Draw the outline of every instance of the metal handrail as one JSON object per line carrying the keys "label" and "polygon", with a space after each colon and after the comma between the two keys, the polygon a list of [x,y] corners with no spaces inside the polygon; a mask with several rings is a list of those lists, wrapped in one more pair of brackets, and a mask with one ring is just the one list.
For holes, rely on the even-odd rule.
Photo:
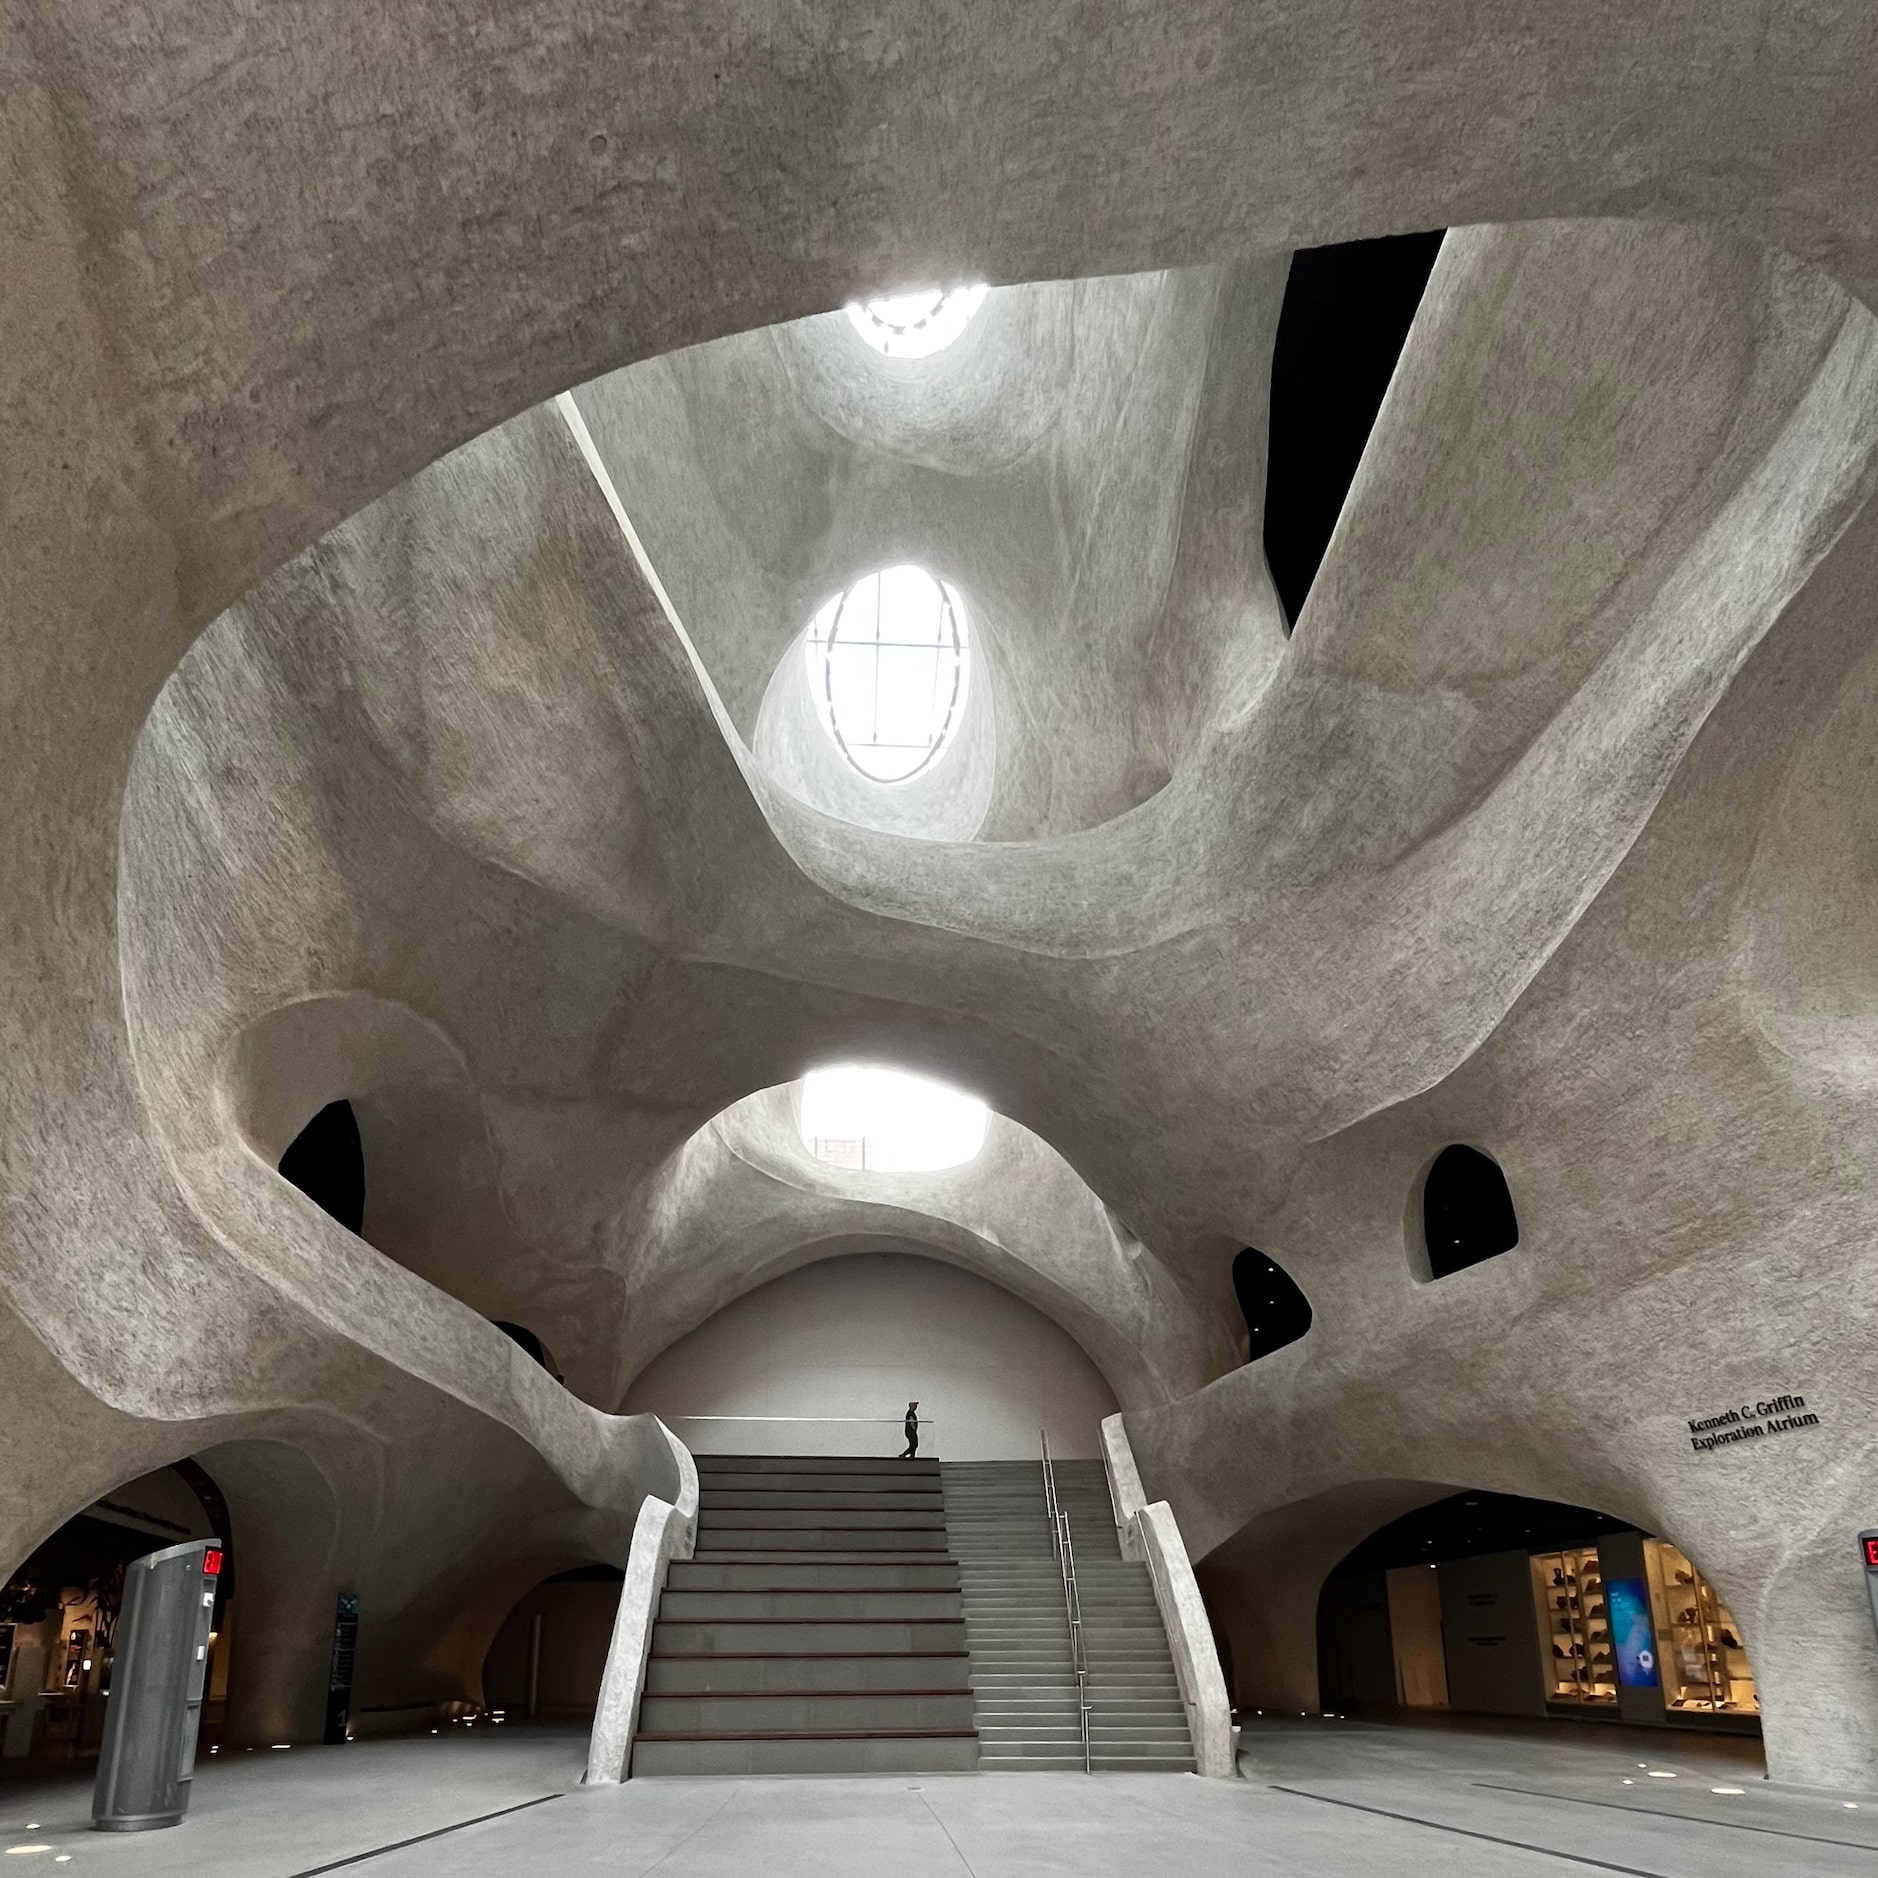
{"label": "metal handrail", "polygon": [[1073,1541],[1068,1514],[1060,1506],[1046,1431],[1040,1430],[1045,1507],[1058,1557],[1063,1586],[1072,1666],[1076,1681],[1077,1708],[1085,1774],[1092,1772],[1087,1670],[1083,1639],[1079,1591],[1075,1571]]}

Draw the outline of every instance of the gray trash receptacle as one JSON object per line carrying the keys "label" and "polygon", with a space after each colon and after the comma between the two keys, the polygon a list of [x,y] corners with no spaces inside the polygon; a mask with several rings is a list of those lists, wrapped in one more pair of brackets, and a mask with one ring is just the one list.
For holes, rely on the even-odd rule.
{"label": "gray trash receptacle", "polygon": [[221,1541],[210,1539],[171,1547],[135,1560],[127,1568],[92,1813],[93,1828],[108,1831],[134,1831],[179,1825],[188,1806],[207,1668],[207,1649],[223,1552]]}

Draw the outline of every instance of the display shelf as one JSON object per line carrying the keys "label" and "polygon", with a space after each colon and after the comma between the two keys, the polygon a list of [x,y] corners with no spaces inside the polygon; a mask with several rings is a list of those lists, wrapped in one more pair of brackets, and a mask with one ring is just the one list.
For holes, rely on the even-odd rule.
{"label": "display shelf", "polygon": [[1712,1585],[1677,1547],[1662,1539],[1648,1539],[1644,1546],[1646,1568],[1661,1653],[1661,1673],[1665,1706],[1672,1715],[1754,1716],[1759,1714],[1758,1691],[1735,1622]]}
{"label": "display shelf", "polygon": [[1615,1662],[1606,1613],[1602,1574],[1595,1546],[1532,1555],[1531,1564],[1547,1702],[1589,1706],[1615,1706],[1617,1699]]}

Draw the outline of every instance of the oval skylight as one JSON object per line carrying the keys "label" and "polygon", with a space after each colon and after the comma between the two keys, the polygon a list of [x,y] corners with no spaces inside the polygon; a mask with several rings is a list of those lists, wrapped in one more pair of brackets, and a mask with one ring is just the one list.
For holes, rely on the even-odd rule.
{"label": "oval skylight", "polygon": [[914,359],[932,356],[956,340],[982,305],[988,290],[984,284],[972,284],[943,289],[920,290],[847,305],[846,311],[857,332],[874,350],[888,357]]}
{"label": "oval skylight", "polygon": [[955,589],[910,563],[870,574],[821,607],[803,640],[809,682],[823,726],[854,767],[878,783],[909,780],[936,761],[962,720],[970,685],[971,649],[966,611]]}
{"label": "oval skylight", "polygon": [[846,1065],[813,1070],[802,1081],[799,1127],[803,1141],[815,1158],[838,1167],[881,1172],[925,1172],[963,1165],[977,1156],[985,1138],[988,1112],[984,1102],[949,1086],[901,1071],[876,1066]]}

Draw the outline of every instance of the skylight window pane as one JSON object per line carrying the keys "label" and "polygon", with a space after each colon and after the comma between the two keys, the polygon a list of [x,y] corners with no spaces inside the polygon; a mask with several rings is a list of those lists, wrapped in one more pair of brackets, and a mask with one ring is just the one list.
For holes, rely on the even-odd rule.
{"label": "skylight window pane", "polygon": [[925,769],[941,754],[961,720],[970,687],[970,638],[963,605],[955,590],[918,566],[906,564],[868,575],[818,611],[803,642],[808,676],[826,730],[854,766],[876,782],[901,782]]}
{"label": "skylight window pane", "polygon": [[941,290],[920,290],[847,305],[850,322],[869,346],[884,356],[911,359],[930,357],[956,341],[982,305],[988,290],[984,284],[972,284]]}
{"label": "skylight window pane", "polygon": [[967,1163],[981,1150],[989,1116],[984,1102],[946,1085],[900,1071],[875,1066],[845,1065],[812,1071],[802,1082],[799,1132],[812,1154],[830,1165],[881,1172],[935,1171]]}

